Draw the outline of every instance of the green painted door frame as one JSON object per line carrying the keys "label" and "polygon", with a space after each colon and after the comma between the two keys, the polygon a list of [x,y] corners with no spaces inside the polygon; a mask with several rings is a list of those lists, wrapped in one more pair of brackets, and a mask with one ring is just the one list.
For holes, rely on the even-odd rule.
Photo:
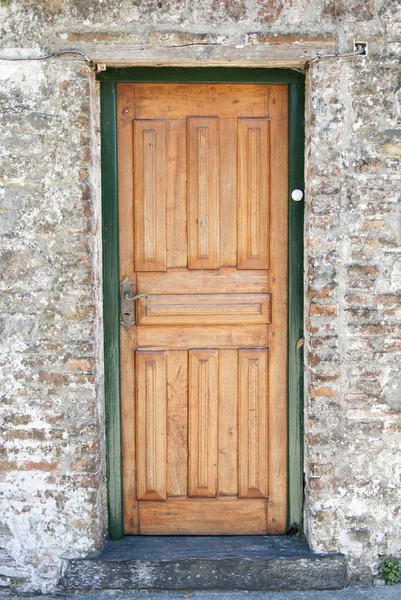
{"label": "green painted door frame", "polygon": [[139,68],[108,69],[96,77],[101,83],[101,145],[103,244],[104,328],[106,438],[108,495],[109,539],[116,540],[123,538],[121,423],[120,400],[119,343],[120,314],[119,309],[118,213],[117,148],[116,109],[116,82],[253,83],[272,83],[288,85],[290,102],[289,117],[289,276],[288,365],[289,383],[288,390],[289,446],[288,529],[302,530],[303,484],[303,349],[300,341],[303,337],[303,202],[291,201],[291,190],[298,188],[304,190],[304,76],[296,71],[283,69],[217,68]]}

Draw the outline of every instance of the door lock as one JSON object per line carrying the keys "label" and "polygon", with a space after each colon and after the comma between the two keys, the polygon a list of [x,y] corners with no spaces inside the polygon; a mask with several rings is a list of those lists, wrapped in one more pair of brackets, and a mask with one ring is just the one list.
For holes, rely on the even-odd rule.
{"label": "door lock", "polygon": [[131,325],[135,324],[135,300],[142,298],[146,298],[149,296],[146,294],[132,294],[132,287],[135,283],[127,276],[120,282],[121,288],[120,306],[122,321],[121,319],[121,323],[127,331]]}

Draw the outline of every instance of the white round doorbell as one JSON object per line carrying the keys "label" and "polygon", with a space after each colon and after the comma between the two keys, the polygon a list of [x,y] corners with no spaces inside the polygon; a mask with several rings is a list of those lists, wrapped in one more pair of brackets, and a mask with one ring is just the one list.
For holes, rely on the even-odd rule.
{"label": "white round doorbell", "polygon": [[304,195],[301,189],[296,189],[292,191],[291,196],[294,201],[300,201],[302,200]]}

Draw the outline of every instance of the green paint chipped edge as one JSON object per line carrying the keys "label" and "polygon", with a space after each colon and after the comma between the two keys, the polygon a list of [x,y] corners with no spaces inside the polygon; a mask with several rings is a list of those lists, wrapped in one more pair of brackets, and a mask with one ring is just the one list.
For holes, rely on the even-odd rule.
{"label": "green paint chipped edge", "polygon": [[121,433],[119,341],[119,267],[118,244],[118,206],[117,161],[116,112],[116,87],[114,82],[108,82],[101,85],[101,147],[102,183],[102,230],[103,252],[104,351],[105,375],[106,456],[107,472],[109,538],[116,540],[123,538],[122,511],[122,466]]}

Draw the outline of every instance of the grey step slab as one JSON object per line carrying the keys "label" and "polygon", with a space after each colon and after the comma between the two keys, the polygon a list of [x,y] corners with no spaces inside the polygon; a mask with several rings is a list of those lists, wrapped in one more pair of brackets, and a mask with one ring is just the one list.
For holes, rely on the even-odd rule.
{"label": "grey step slab", "polygon": [[60,583],[61,590],[123,590],[146,589],[179,590],[331,590],[343,588],[347,582],[345,557],[340,553],[326,554],[313,553],[304,539],[294,537],[275,536],[131,536],[117,542],[107,541],[100,550],[84,558],[69,560]]}
{"label": "grey step slab", "polygon": [[[68,592],[50,596],[24,595],[18,596],[19,600],[180,600],[184,598],[192,600],[401,600],[401,584],[393,586],[376,585],[371,587],[350,587],[340,590],[318,591],[320,590],[305,591],[269,592],[207,591],[185,592],[164,591],[160,590],[154,591],[134,591],[130,592],[112,591],[82,592],[78,593]],[[16,594],[0,594],[0,600],[9,600]]]}

